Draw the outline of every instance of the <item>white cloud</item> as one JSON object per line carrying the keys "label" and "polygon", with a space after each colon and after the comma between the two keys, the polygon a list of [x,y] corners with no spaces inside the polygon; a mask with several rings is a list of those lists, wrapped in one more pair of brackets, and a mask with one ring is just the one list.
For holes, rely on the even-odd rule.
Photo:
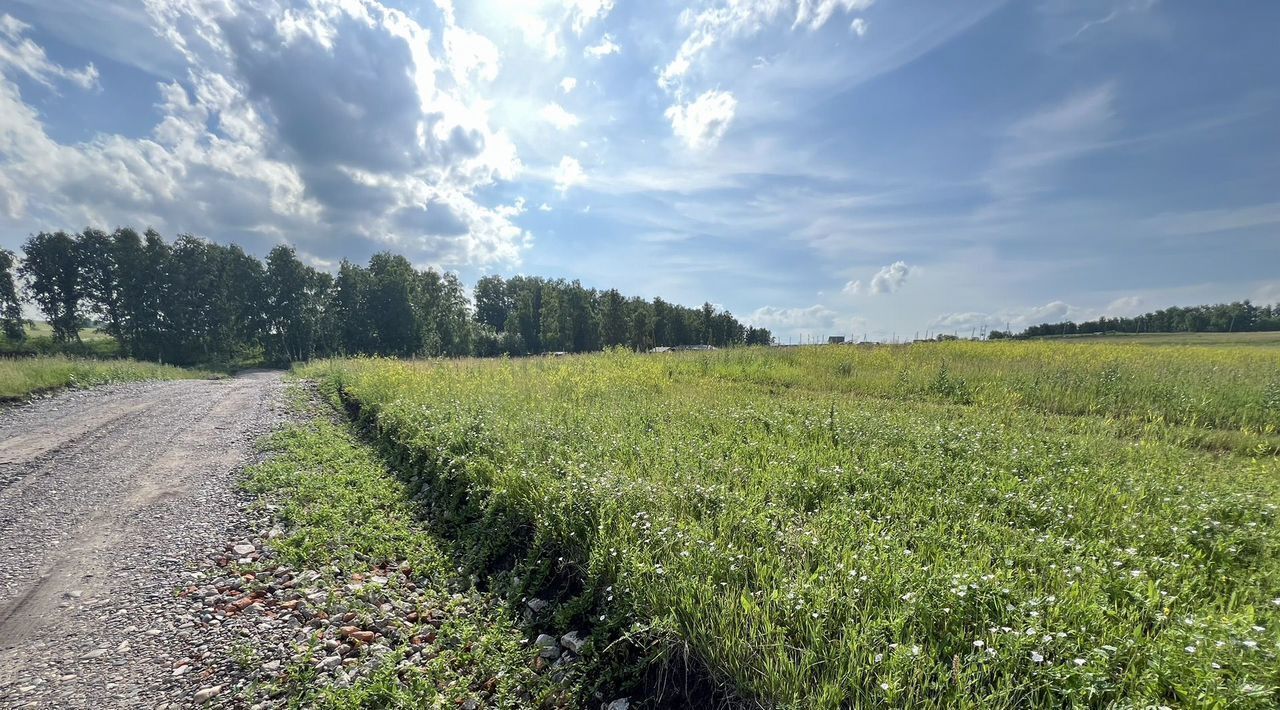
{"label": "white cloud", "polygon": [[554,175],[555,188],[562,193],[567,192],[572,186],[583,184],[586,180],[586,175],[578,160],[569,156],[564,156],[560,161]]}
{"label": "white cloud", "polygon": [[864,284],[861,280],[853,280],[846,283],[842,290],[844,294],[855,295],[869,294],[874,295],[890,294],[898,291],[906,282],[909,276],[919,271],[919,267],[911,266],[900,260],[882,267],[871,277],[868,284]]}
{"label": "white cloud", "polygon": [[1114,128],[1114,110],[1115,86],[1109,83],[1073,94],[1065,99],[1014,122],[1007,130],[1006,141],[985,177],[994,194],[1003,197],[1016,197],[1042,189],[1042,172],[1055,165],[1104,147]]}
{"label": "white cloud", "polygon": [[605,18],[613,8],[615,0],[566,0],[570,10],[572,28],[575,34],[581,35],[585,28],[593,21]]}
{"label": "white cloud", "polygon": [[568,94],[572,92],[577,85],[577,79],[573,77],[564,77],[559,84],[559,88],[563,93]]}
{"label": "white cloud", "polygon": [[872,278],[869,289],[871,294],[885,294],[895,292],[904,285],[908,277],[915,269],[901,260],[889,265],[882,267]]}
{"label": "white cloud", "polygon": [[677,104],[668,108],[664,115],[671,121],[674,134],[680,138],[690,147],[696,149],[712,148],[719,142],[727,130],[735,115],[737,103],[732,94],[724,91],[710,90],[702,94],[689,104]]}
{"label": "white cloud", "polygon": [[1055,300],[1043,305],[1024,308],[1005,309],[991,313],[976,312],[951,313],[942,315],[933,320],[930,327],[947,331],[963,331],[984,328],[1002,330],[1007,329],[1018,332],[1030,326],[1045,323],[1054,323],[1069,320],[1079,321],[1098,317],[1096,311],[1074,307],[1060,300]]}
{"label": "white cloud", "polygon": [[575,115],[569,112],[557,103],[552,102],[547,104],[540,110],[538,115],[540,119],[552,125],[559,130],[563,131],[571,128],[579,124],[579,118]]}
{"label": "white cloud", "polygon": [[781,308],[770,306],[761,307],[746,317],[746,321],[757,327],[764,327],[774,331],[786,332],[804,330],[823,330],[833,328],[838,315],[835,311],[819,304],[807,307]]}
{"label": "white cloud", "polygon": [[68,69],[50,61],[43,48],[25,36],[30,26],[7,14],[0,16],[0,73],[19,72],[38,82],[50,87],[54,86],[54,79],[66,80],[84,89],[91,89],[98,85],[98,71],[92,63],[81,69]]}
{"label": "white cloud", "polygon": [[544,202],[539,205],[538,210],[542,212],[548,212],[552,211],[552,207]]}
{"label": "white cloud", "polygon": [[1125,317],[1138,315],[1144,312],[1144,299],[1137,296],[1128,296],[1115,299],[1104,308],[1102,310],[1099,315],[1111,317]]}
{"label": "white cloud", "polygon": [[563,47],[560,41],[559,32],[557,28],[543,18],[536,15],[525,15],[516,20],[520,29],[525,43],[543,53],[547,59],[556,58],[563,54]]}
{"label": "white cloud", "polygon": [[868,24],[863,18],[859,17],[851,21],[850,29],[857,37],[864,37],[868,29]]}
{"label": "white cloud", "polygon": [[1251,300],[1258,304],[1269,304],[1280,305],[1280,281],[1263,284],[1254,290]]}
{"label": "white cloud", "polygon": [[756,35],[780,18],[788,15],[793,18],[791,28],[805,27],[811,31],[819,29],[839,10],[846,12],[859,11],[872,5],[874,0],[723,0],[697,13],[687,9],[681,16],[682,24],[690,28],[689,34],[678,49],[676,55],[660,72],[659,83],[664,89],[674,89],[689,72],[703,53],[728,38],[748,38]]}
{"label": "white cloud", "polygon": [[612,34],[606,33],[597,44],[589,46],[584,49],[584,56],[595,58],[600,58],[612,54],[620,53],[621,47],[616,42]]}
{"label": "white cloud", "polygon": [[85,143],[64,144],[51,137],[39,114],[26,103],[12,77],[13,61],[23,61],[20,71],[44,82],[57,77],[89,86],[90,70],[68,71],[50,64],[17,21],[0,20],[4,70],[0,74],[0,225],[27,230],[115,224],[153,225],[171,235],[181,231],[241,242],[256,250],[287,238],[319,263],[393,246],[419,263],[452,264],[517,263],[532,237],[509,220],[523,205],[488,208],[475,200],[475,191],[515,176],[522,166],[509,138],[489,125],[485,103],[472,98],[469,81],[493,78],[498,58],[489,41],[443,20],[445,57],[433,56],[427,30],[405,14],[374,2],[320,3],[292,9],[247,2],[204,3],[172,0],[147,4],[154,32],[136,41],[165,44],[185,65],[182,82],[161,82],[157,122],[140,138],[101,133]]}
{"label": "white cloud", "polygon": [[473,75],[484,81],[494,81],[500,68],[500,55],[496,46],[484,36],[456,26],[450,26],[444,32],[443,41],[446,54],[450,60],[450,67],[456,81],[464,83]]}
{"label": "white cloud", "polygon": [[864,10],[873,5],[873,0],[815,0],[799,0],[795,20],[792,27],[807,26],[810,31],[820,29],[839,10],[846,13]]}

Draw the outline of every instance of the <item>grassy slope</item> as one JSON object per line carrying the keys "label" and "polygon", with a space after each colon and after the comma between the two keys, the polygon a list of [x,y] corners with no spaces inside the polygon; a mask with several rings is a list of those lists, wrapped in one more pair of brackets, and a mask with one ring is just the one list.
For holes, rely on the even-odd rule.
{"label": "grassy slope", "polygon": [[[343,598],[334,592],[357,575],[387,574],[377,568],[406,569],[426,586],[403,591],[404,580],[394,573],[385,592],[398,605],[409,604],[422,616],[419,628],[409,629],[392,646],[391,657],[372,678],[360,680],[348,689],[313,685],[310,663],[299,663],[283,687],[259,688],[262,694],[288,693],[293,707],[372,708],[458,707],[469,701],[485,707],[506,708],[560,705],[556,697],[571,685],[554,686],[531,669],[531,654],[501,601],[479,591],[460,591],[457,572],[448,550],[421,524],[406,487],[368,447],[356,441],[348,429],[330,422],[324,412],[312,411],[303,423],[291,425],[267,439],[266,448],[273,456],[246,472],[245,488],[280,506],[276,513],[289,532],[272,543],[284,563],[303,569],[323,569],[335,599]],[[431,662],[398,672],[395,667],[414,637],[427,636]]]}
{"label": "grassy slope", "polygon": [[192,379],[211,377],[210,373],[130,360],[99,360],[54,356],[0,360],[0,401],[21,399],[35,393],[66,387],[86,387],[110,383],[145,380]]}
{"label": "grassy slope", "polygon": [[[960,344],[889,349],[825,348],[650,357],[616,354],[549,361],[419,364],[369,360],[316,364],[306,374],[325,379],[363,407],[390,453],[435,493],[436,514],[469,549],[475,568],[520,557],[518,595],[560,589],[565,603],[609,639],[637,620],[691,648],[721,678],[749,696],[799,707],[877,704],[1007,706],[1126,701],[1269,707],[1279,701],[1280,543],[1280,464],[1275,459],[1209,455],[1158,440],[1132,441],[1119,430],[1131,417],[1266,428],[1279,416],[1265,379],[1276,356],[1252,352],[1058,347],[1037,343]],[[850,399],[851,392],[899,400]]]}

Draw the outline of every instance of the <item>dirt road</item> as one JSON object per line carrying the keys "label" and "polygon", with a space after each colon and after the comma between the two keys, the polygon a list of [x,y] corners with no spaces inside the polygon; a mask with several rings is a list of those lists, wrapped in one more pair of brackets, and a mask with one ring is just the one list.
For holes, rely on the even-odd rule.
{"label": "dirt road", "polygon": [[173,622],[174,593],[195,559],[225,540],[240,519],[243,499],[233,487],[237,471],[254,456],[254,440],[278,423],[283,408],[279,373],[253,373],[222,381],[182,381],[125,385],[65,394],[0,412],[0,707],[155,707],[188,705],[190,700],[168,697],[163,687],[171,675],[180,624]]}

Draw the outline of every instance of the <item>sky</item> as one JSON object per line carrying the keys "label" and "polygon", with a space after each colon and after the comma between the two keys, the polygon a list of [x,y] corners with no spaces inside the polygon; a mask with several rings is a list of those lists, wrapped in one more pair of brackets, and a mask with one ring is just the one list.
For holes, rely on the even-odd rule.
{"label": "sky", "polygon": [[693,305],[709,301],[787,341],[838,334],[875,339],[1000,328],[1231,300],[1280,303],[1280,55],[1275,46],[1280,4],[1271,0],[1207,3],[1188,0],[708,0],[686,4],[649,0],[435,0],[8,0],[0,6],[0,246],[15,249],[35,231],[128,225],[240,244],[259,256],[283,241],[320,269],[389,249],[472,282],[487,273],[540,275]]}

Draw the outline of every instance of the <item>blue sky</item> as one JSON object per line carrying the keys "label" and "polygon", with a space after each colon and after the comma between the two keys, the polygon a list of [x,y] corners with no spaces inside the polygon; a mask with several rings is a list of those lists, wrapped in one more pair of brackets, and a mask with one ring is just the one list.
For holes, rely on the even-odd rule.
{"label": "blue sky", "polygon": [[1221,4],[1166,0],[965,0],[713,0],[689,4],[611,0],[376,2],[369,0],[9,0],[0,11],[0,245],[13,248],[35,230],[130,225],[236,242],[260,254],[284,240],[321,269],[390,248],[418,263],[458,271],[468,283],[485,273],[546,275],[694,305],[708,299],[786,339],[839,333],[877,338],[1139,312],[1168,305],[1239,299],[1280,302],[1280,57],[1274,47],[1280,3],[1258,0]]}

